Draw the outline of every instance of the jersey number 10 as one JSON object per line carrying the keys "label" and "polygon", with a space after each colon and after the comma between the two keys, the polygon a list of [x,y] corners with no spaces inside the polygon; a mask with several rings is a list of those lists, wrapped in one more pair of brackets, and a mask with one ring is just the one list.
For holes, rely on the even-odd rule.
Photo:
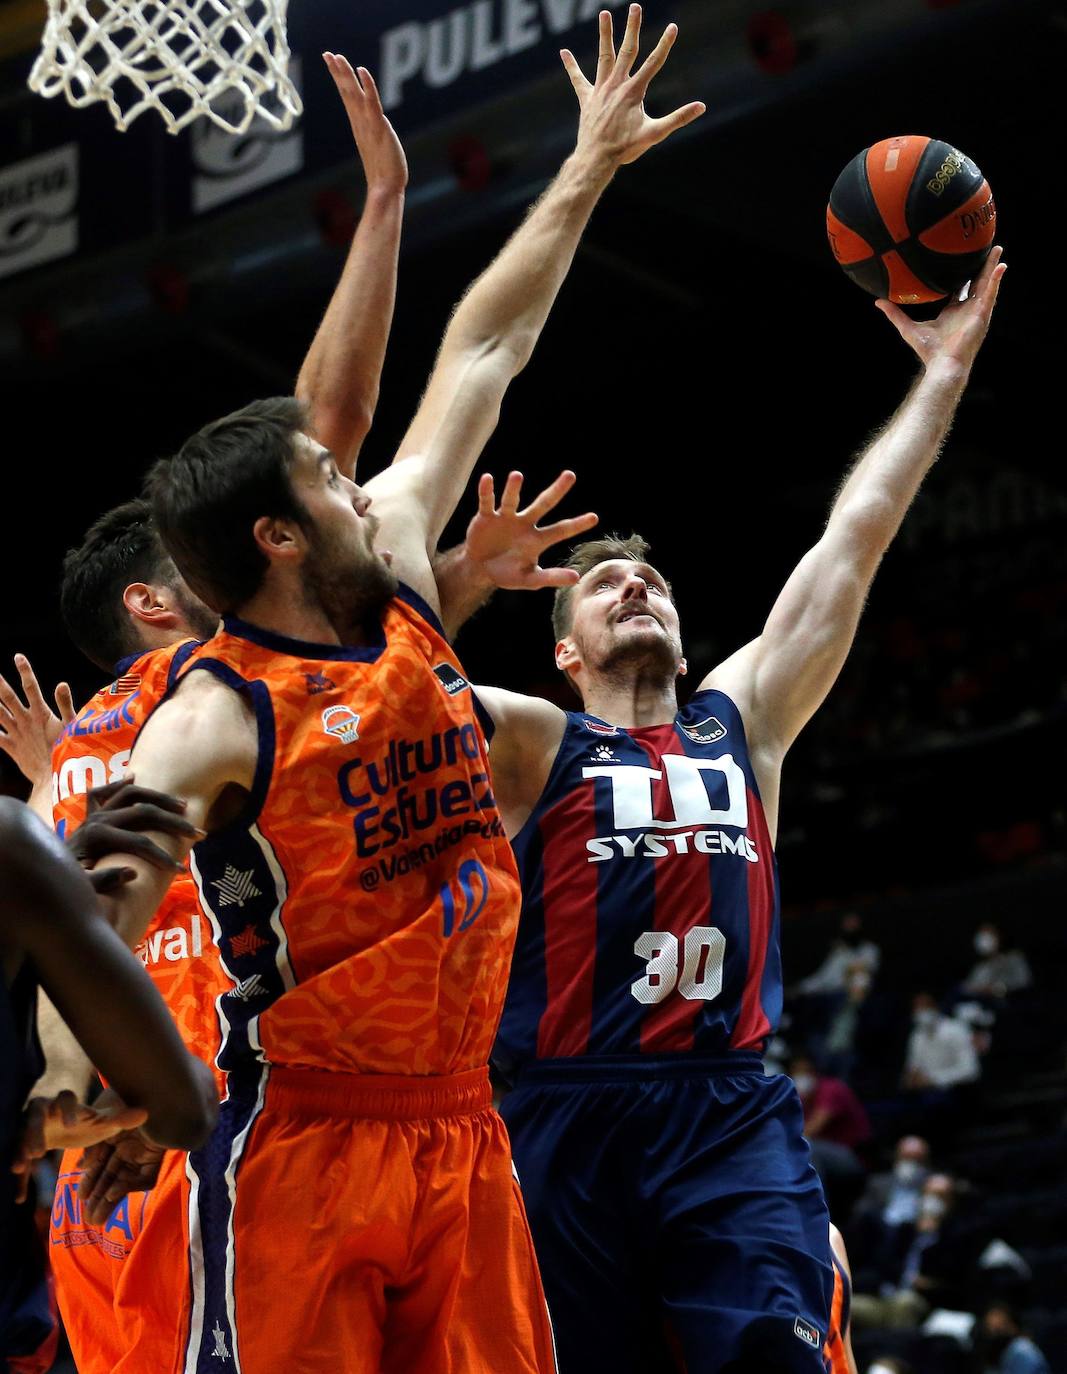
{"label": "jersey number 10", "polygon": [[676,988],[683,998],[690,1000],[712,1001],[722,992],[726,937],[718,928],[695,926],[686,933],[680,951],[678,937],[670,932],[649,931],[639,936],[634,946],[634,954],[647,961],[645,975],[631,985],[631,994],[641,1004],[653,1004],[661,1002]]}

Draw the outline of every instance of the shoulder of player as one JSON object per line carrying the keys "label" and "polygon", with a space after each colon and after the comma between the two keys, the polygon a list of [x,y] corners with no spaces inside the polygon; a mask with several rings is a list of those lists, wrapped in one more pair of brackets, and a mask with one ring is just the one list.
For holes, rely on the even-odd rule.
{"label": "shoulder of player", "polygon": [[509,764],[516,769],[536,766],[547,757],[554,757],[563,738],[567,722],[566,712],[544,699],[493,687],[474,686],[475,693],[493,721],[492,756],[495,772]]}
{"label": "shoulder of player", "polygon": [[149,718],[138,737],[131,763],[132,768],[141,767],[146,755],[185,756],[191,766],[207,764],[212,769],[239,766],[255,760],[258,742],[254,712],[244,695],[206,669],[188,671]]}

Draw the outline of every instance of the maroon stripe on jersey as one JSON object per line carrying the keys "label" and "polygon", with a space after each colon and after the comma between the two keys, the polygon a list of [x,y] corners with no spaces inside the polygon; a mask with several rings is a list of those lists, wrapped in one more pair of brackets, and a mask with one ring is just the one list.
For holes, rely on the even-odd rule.
{"label": "maroon stripe on jersey", "polygon": [[[654,860],[654,928],[661,932],[671,932],[677,939],[680,974],[686,933],[695,925],[708,925],[712,899],[710,861],[703,857],[695,859],[674,853],[674,834],[659,831],[659,837],[670,851],[668,855]],[[676,985],[663,1001],[652,1005],[641,1022],[640,1047],[643,1053],[654,1053],[693,1050],[696,1021],[703,1005],[702,1001],[683,998]],[[665,774],[653,783],[653,814],[660,819],[673,818],[670,795]],[[671,750],[667,746],[676,739],[673,726],[665,727],[665,739],[657,740],[661,752],[682,753],[680,749]],[[637,740],[649,754],[651,766],[657,766],[658,756],[644,740]]]}
{"label": "maroon stripe on jersey", "polygon": [[759,861],[749,865],[748,879],[749,953],[748,966],[739,1015],[731,1040],[731,1047],[738,1049],[758,1049],[769,1032],[770,1024],[761,1003],[761,985],[770,942],[773,913],[773,871],[770,867],[772,848],[761,801],[749,788],[747,798],[749,819],[748,832],[759,856]]}
{"label": "maroon stripe on jersey", "polygon": [[[543,842],[543,878],[544,952],[547,993],[546,1008],[538,1028],[537,1056],[544,1058],[586,1053],[591,1026],[597,937],[597,866],[588,862],[584,839],[595,834],[595,788],[589,785],[577,795],[569,794],[542,816],[540,826]],[[562,807],[569,808],[557,834],[551,833],[559,823],[553,815]]]}

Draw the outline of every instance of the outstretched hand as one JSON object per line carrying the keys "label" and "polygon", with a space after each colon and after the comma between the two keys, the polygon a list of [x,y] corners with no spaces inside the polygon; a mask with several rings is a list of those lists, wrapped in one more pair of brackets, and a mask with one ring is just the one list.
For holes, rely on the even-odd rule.
{"label": "outstretched hand", "polygon": [[361,66],[354,71],[344,55],[327,52],[322,55],[344,104],[362,163],[369,190],[404,190],[408,179],[408,168],[403,147],[384,111],[375,81],[367,69]]}
{"label": "outstretched hand", "polygon": [[111,1090],[104,1091],[92,1106],[79,1102],[71,1090],[65,1090],[52,1098],[34,1097],[25,1107],[22,1134],[11,1169],[18,1177],[16,1192],[18,1201],[25,1200],[33,1163],[50,1151],[92,1147],[123,1132],[135,1129],[145,1122],[148,1114],[145,1110],[128,1106]]}
{"label": "outstretched hand", "polygon": [[520,472],[514,471],[509,474],[501,495],[500,505],[496,508],[494,479],[491,474],[482,474],[478,484],[479,507],[467,530],[465,542],[467,560],[479,565],[488,581],[500,589],[525,590],[571,585],[579,579],[577,573],[568,568],[540,568],[539,559],[548,547],[586,531],[597,523],[598,516],[591,512],[541,527],[536,522],[555,509],[577,480],[573,471],[564,471],[523,510],[518,509],[524,479]]}
{"label": "outstretched hand", "polygon": [[652,80],[664,64],[679,32],[674,23],[668,25],[658,43],[635,73],[631,73],[639,51],[642,12],[639,4],[630,4],[623,41],[615,54],[612,15],[606,9],[599,14],[599,55],[595,81],[590,84],[570,50],[561,50],[561,59],[574,88],[580,107],[578,146],[600,146],[617,166],[633,162],[649,149],[703,114],[706,108],[702,102],[692,102],[659,119],[650,118],[644,110],[644,98]]}
{"label": "outstretched hand", "polygon": [[52,750],[64,726],[74,719],[75,712],[70,688],[67,683],[60,683],[55,690],[56,713],[51,709],[44,697],[29,660],[23,654],[16,654],[14,661],[22,686],[25,701],[4,678],[0,675],[0,748],[8,755],[31,784],[36,787],[50,775]]}
{"label": "outstretched hand", "polygon": [[898,306],[885,299],[876,300],[876,305],[891,321],[905,341],[927,368],[934,362],[946,362],[968,372],[985,338],[1006,266],[1001,260],[1003,249],[993,246],[973,287],[962,301],[950,300],[933,320],[914,321]]}

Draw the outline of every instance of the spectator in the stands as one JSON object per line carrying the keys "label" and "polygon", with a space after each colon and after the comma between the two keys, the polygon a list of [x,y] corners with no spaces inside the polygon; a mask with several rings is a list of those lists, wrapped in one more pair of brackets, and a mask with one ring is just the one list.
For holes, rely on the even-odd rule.
{"label": "spectator in the stands", "polygon": [[1014,1309],[1001,1301],[987,1307],[976,1327],[975,1336],[975,1348],[980,1374],[1051,1374],[1051,1368],[1043,1352],[1025,1333],[1021,1322]]}
{"label": "spectator in the stands", "polygon": [[892,1170],[871,1174],[857,1210],[876,1216],[882,1225],[891,1230],[917,1220],[923,1187],[930,1172],[930,1147],[925,1139],[917,1135],[906,1135],[899,1140],[896,1146]]}
{"label": "spectator in the stands", "polygon": [[952,1175],[930,1174],[924,1185],[915,1227],[900,1227],[899,1264],[895,1281],[884,1284],[881,1294],[855,1293],[853,1300],[853,1319],[855,1327],[915,1328],[934,1307],[963,1308],[973,1288],[978,1261],[988,1237],[960,1205],[961,1189]]}
{"label": "spectator in the stands", "polygon": [[867,968],[860,966],[849,972],[844,997],[832,1014],[824,1037],[809,1037],[809,1045],[824,1073],[847,1080],[857,1092],[876,1096],[894,1083],[896,1074],[890,1067],[894,1062],[899,1064],[899,1012],[896,1004],[875,985],[875,977]]}
{"label": "spectator in the stands", "polygon": [[804,1110],[804,1130],[811,1147],[813,1164],[827,1192],[831,1215],[835,1215],[844,1203],[851,1204],[862,1185],[866,1170],[860,1154],[872,1138],[871,1126],[864,1107],[850,1087],[840,1079],[821,1075],[811,1057],[801,1053],[791,1060],[790,1071]]}
{"label": "spectator in the stands", "polygon": [[908,1134],[897,1142],[892,1169],[871,1175],[857,1204],[849,1228],[849,1245],[854,1257],[854,1283],[859,1291],[878,1291],[883,1283],[892,1282],[897,1277],[902,1249],[909,1238],[918,1218],[923,1188],[930,1171],[930,1146],[923,1137]]}
{"label": "spectator in the stands", "polygon": [[849,975],[858,970],[864,970],[872,976],[877,972],[881,961],[881,951],[874,942],[865,939],[861,917],[855,913],[850,913],[842,918],[839,937],[833,944],[819,968],[797,985],[796,992],[803,996],[839,996],[845,992]]}
{"label": "spectator in the stands", "polygon": [[1001,999],[1030,987],[1033,982],[1033,975],[1025,954],[1020,949],[1004,949],[1000,931],[994,922],[984,922],[974,935],[974,948],[978,959],[961,985],[961,993],[968,996]]}
{"label": "spectator in the stands", "polygon": [[903,1077],[903,1086],[907,1091],[943,1093],[978,1080],[981,1070],[970,1027],[941,1013],[936,1000],[930,992],[923,991],[916,994],[913,1001],[913,1029],[909,1039]]}
{"label": "spectator in the stands", "polygon": [[789,990],[790,1005],[796,1019],[796,1029],[805,1041],[815,1047],[821,1045],[832,1017],[837,1013],[845,1002],[848,980],[854,973],[865,972],[873,977],[882,961],[879,946],[864,938],[862,920],[857,913],[849,913],[842,918],[838,937],[833,943],[819,967]]}

